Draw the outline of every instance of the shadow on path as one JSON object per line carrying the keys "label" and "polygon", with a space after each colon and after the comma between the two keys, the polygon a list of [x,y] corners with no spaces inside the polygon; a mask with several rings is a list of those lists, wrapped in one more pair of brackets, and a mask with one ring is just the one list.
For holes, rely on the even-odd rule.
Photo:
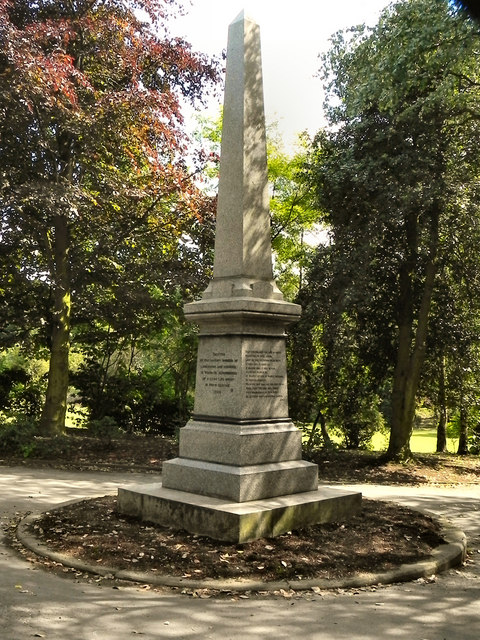
{"label": "shadow on path", "polygon": [[[2,637],[6,640],[25,640],[35,636],[58,640],[126,640],[138,636],[145,640],[162,638],[232,640],[292,639],[328,640],[381,638],[385,640],[404,638],[419,640],[477,640],[480,621],[480,569],[477,561],[460,570],[449,571],[430,583],[424,580],[394,586],[304,595],[298,598],[270,597],[204,599],[188,597],[177,593],[147,590],[136,586],[113,589],[111,583],[79,581],[34,568],[7,548],[0,546],[0,616],[3,626]],[[117,485],[152,481],[152,476],[143,477],[139,474],[78,473],[43,469],[39,470],[0,467],[1,515],[7,521],[15,512],[38,511],[70,499],[116,492]],[[479,488],[459,489],[426,489],[361,486],[367,497],[384,498],[447,516],[470,535],[473,541],[480,540]]]}

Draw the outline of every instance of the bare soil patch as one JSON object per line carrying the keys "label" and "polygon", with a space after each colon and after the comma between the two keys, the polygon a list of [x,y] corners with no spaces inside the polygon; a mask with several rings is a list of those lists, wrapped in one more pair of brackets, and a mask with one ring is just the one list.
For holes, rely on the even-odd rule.
{"label": "bare soil patch", "polygon": [[432,549],[442,543],[438,524],[428,516],[395,504],[363,499],[362,513],[348,521],[313,526],[300,531],[293,531],[274,538],[266,538],[243,544],[230,544],[141,521],[117,513],[115,497],[106,496],[98,499],[86,500],[45,514],[31,527],[31,532],[51,548],[96,565],[173,575],[188,578],[248,578],[266,581],[315,578],[335,579],[361,572],[387,571],[403,563],[413,562],[428,557]]}

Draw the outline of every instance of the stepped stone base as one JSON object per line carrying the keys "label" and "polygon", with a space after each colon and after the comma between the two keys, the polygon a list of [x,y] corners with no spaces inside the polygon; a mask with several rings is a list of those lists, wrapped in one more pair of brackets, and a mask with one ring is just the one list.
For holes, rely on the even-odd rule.
{"label": "stepped stone base", "polygon": [[212,497],[165,488],[160,483],[118,489],[118,507],[120,512],[147,521],[178,528],[224,541],[243,543],[263,537],[273,537],[291,530],[303,528],[313,524],[344,520],[358,513],[361,507],[362,494],[330,487],[320,487],[316,490],[271,498],[240,503]]}
{"label": "stepped stone base", "polygon": [[205,495],[238,502],[244,502],[282,495],[313,491],[318,487],[318,474],[317,465],[301,460],[285,461],[276,463],[242,466],[224,465],[197,460],[192,460],[181,458],[174,458],[163,463],[163,486],[166,488]]}

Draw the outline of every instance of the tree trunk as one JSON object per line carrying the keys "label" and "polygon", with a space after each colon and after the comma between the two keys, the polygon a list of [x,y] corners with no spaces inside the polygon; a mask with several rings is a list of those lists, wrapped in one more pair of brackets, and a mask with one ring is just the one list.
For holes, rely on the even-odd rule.
{"label": "tree trunk", "polygon": [[331,449],[333,445],[327,430],[325,416],[320,410],[318,414],[318,419],[320,422],[321,432],[324,444],[324,448],[329,449]]}
{"label": "tree trunk", "polygon": [[410,441],[413,425],[413,415],[410,421],[410,408],[413,400],[409,391],[410,387],[409,380],[411,376],[411,363],[410,359],[411,337],[413,326],[413,313],[409,314],[411,304],[410,300],[403,308],[403,320],[399,327],[399,333],[397,359],[394,375],[392,393],[392,416],[390,436],[387,457],[392,458],[408,459],[411,455]]}
{"label": "tree trunk", "polygon": [[436,451],[439,453],[447,451],[447,434],[446,430],[447,418],[446,397],[445,388],[445,358],[443,355],[440,362],[439,381],[438,408],[439,412],[439,419],[437,429],[437,436]]}
{"label": "tree trunk", "polygon": [[51,348],[46,396],[38,430],[44,435],[52,435],[63,433],[65,429],[65,423],[67,399],[70,338],[71,292],[69,261],[69,243],[67,219],[65,215],[57,214],[54,220],[55,235],[54,240],[54,259],[53,292],[54,303],[53,320],[51,334]]}
{"label": "tree trunk", "polygon": [[417,217],[411,214],[406,219],[406,231],[408,251],[406,262],[401,266],[399,274],[399,319],[397,361],[395,367],[392,391],[392,416],[390,437],[387,455],[390,458],[408,459],[411,455],[410,446],[410,441],[413,424],[413,414],[410,420],[411,406],[415,399],[411,397],[411,360],[410,356],[414,321],[413,300],[413,286],[412,279],[415,267],[418,241],[417,234]]}
{"label": "tree trunk", "polygon": [[436,272],[436,257],[438,241],[438,212],[434,212],[432,219],[432,224],[430,244],[430,256],[427,264],[421,302],[415,324],[413,308],[413,274],[415,273],[417,257],[417,220],[412,214],[406,221],[407,242],[410,254],[402,267],[399,277],[399,333],[397,357],[392,390],[392,417],[390,437],[386,458],[404,460],[411,458],[410,442],[415,414],[416,396],[420,379],[421,370],[425,355],[425,346],[429,316]]}
{"label": "tree trunk", "polygon": [[459,434],[459,441],[457,453],[459,455],[468,455],[468,432],[467,409],[466,411],[463,395],[462,395],[460,407],[459,426],[460,427]]}
{"label": "tree trunk", "polygon": [[327,430],[325,417],[321,409],[318,412],[313,424],[306,447],[306,451],[310,452],[312,448],[315,435],[316,435],[318,424],[320,424],[320,429],[323,441],[323,445],[325,449],[331,449],[333,445]]}

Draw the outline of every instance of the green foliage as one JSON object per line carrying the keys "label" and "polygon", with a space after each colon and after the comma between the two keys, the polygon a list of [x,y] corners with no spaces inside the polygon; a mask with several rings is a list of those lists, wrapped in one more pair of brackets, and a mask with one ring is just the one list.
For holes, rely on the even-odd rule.
{"label": "green foliage", "polygon": [[[340,317],[335,325],[331,305],[326,303],[325,307],[316,306],[314,315],[312,306],[308,306],[303,318],[291,333],[291,351],[293,355],[289,368],[290,401],[292,418],[312,422],[321,411],[328,425],[328,430],[338,437],[345,448],[369,448],[372,436],[378,431],[384,429],[384,414],[386,410],[372,372],[360,359],[354,328],[345,317]],[[324,435],[318,434],[318,440],[327,446]],[[311,296],[304,288],[303,295]]]}
{"label": "green foliage", "polygon": [[3,421],[0,425],[0,451],[8,454],[17,455],[19,454],[26,458],[30,456],[36,449],[35,436],[37,429],[37,423],[30,417],[18,414],[15,418],[7,422]]}
{"label": "green foliage", "polygon": [[363,371],[357,370],[355,374],[348,367],[338,372],[335,387],[329,397],[330,410],[329,414],[332,426],[341,434],[344,446],[348,449],[370,448],[371,440],[375,433],[384,429],[384,420],[380,408],[380,398],[371,389],[368,378],[368,370]]}
{"label": "green foliage", "polygon": [[267,131],[268,173],[271,192],[270,206],[272,222],[272,246],[274,254],[274,273],[279,286],[287,299],[294,299],[302,285],[306,268],[309,264],[317,234],[320,228],[320,212],[314,207],[309,176],[305,169],[305,164],[311,141],[304,137],[300,137],[298,151],[292,157],[285,152],[277,130],[277,124],[272,124]]}
{"label": "green foliage", "polygon": [[11,349],[0,353],[0,414],[11,416],[22,415],[32,419],[39,417],[44,390],[44,386],[38,361],[30,360],[30,362],[15,349]]}
{"label": "green foliage", "polygon": [[[190,239],[202,236],[197,227],[210,226],[213,200],[199,191],[185,162],[188,141],[182,126],[181,99],[195,104],[218,79],[217,63],[193,52],[188,44],[169,35],[166,17],[174,15],[179,6],[169,0],[140,0],[131,5],[115,0],[64,2],[57,0],[0,2],[0,237],[3,245],[0,254],[0,338],[6,347],[33,337],[50,350],[50,365],[41,428],[46,433],[63,431],[65,419],[71,325],[106,319],[119,307],[119,312],[142,308],[147,316],[154,306],[150,298],[151,285],[161,286],[171,296],[179,286],[190,296],[198,285],[198,256],[208,254],[208,240],[191,250]],[[146,10],[149,19],[142,21],[136,9]]]}
{"label": "green foliage", "polygon": [[480,424],[477,418],[477,420],[471,429],[469,443],[469,453],[476,455],[480,455]]}
{"label": "green foliage", "polygon": [[191,390],[195,372],[196,334],[191,325],[187,325],[172,311],[167,317],[164,329],[152,331],[148,339],[116,331],[114,326],[106,327],[103,334],[97,326],[97,339],[85,344],[85,358],[71,377],[81,403],[88,411],[90,422],[101,420],[107,416],[113,419],[120,429],[129,433],[137,432],[173,434],[187,421],[191,405]]}
{"label": "green foliage", "polygon": [[119,428],[115,419],[107,415],[106,415],[101,418],[88,421],[87,426],[87,430],[89,435],[102,441],[106,446],[110,446],[113,440],[119,437],[122,433],[121,429]]}
{"label": "green foliage", "polygon": [[[478,301],[479,264],[470,238],[478,238],[479,215],[478,202],[480,83],[477,50],[478,34],[472,25],[457,15],[447,0],[408,0],[389,5],[373,29],[357,28],[336,35],[324,60],[323,73],[327,91],[326,105],[330,128],[318,134],[309,166],[316,191],[317,203],[330,227],[330,246],[320,249],[314,257],[303,294],[312,326],[321,325],[327,352],[325,370],[335,381],[330,385],[324,376],[323,386],[332,394],[339,385],[364,398],[383,397],[383,390],[391,386],[391,435],[389,451],[391,456],[408,456],[417,392],[428,346],[446,349],[447,341],[453,358],[456,344],[451,327],[467,336],[464,353],[470,349],[477,306],[469,318],[464,303],[468,287]],[[441,341],[427,340],[436,321]],[[352,408],[361,415],[367,405],[359,401]],[[339,391],[339,407],[345,404]],[[441,303],[448,304],[444,315]]]}
{"label": "green foliage", "polygon": [[114,426],[124,432],[133,433],[140,432],[173,434],[181,421],[175,400],[165,398],[166,390],[160,377],[143,372],[131,372],[119,371],[104,378],[101,370],[95,363],[87,361],[74,376],[73,380],[79,393],[82,404],[88,409],[90,417],[88,424],[88,429],[98,435],[103,431],[108,432]]}
{"label": "green foliage", "polygon": [[201,115],[197,115],[198,128],[194,133],[194,138],[203,150],[203,154],[206,162],[204,167],[198,177],[202,185],[202,189],[215,196],[218,188],[219,167],[223,117],[223,107],[216,118],[205,117]]}

